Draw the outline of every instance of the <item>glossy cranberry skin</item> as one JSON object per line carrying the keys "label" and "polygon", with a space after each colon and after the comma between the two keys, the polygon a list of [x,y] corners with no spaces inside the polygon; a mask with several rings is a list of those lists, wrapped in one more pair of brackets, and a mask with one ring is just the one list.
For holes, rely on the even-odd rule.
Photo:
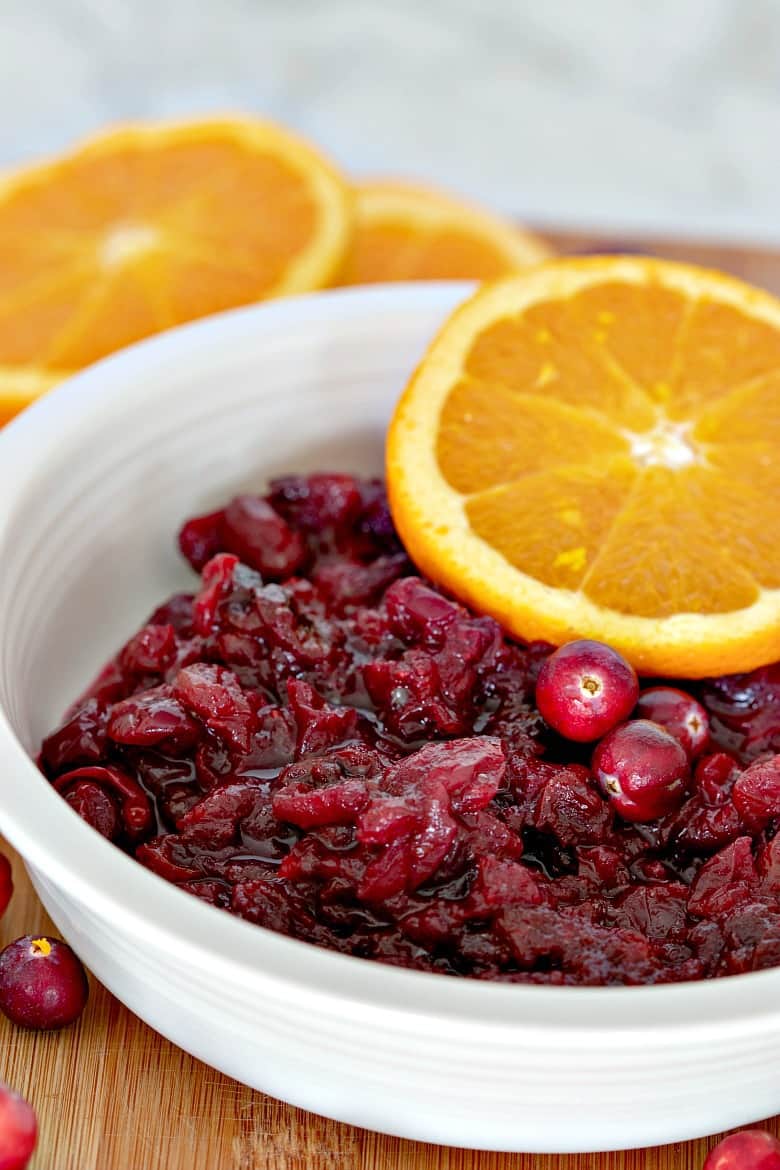
{"label": "glossy cranberry skin", "polygon": [[766,759],[754,761],[735,781],[732,792],[733,802],[746,824],[755,831],[763,830],[771,821],[780,818],[780,754]]}
{"label": "glossy cranberry skin", "polygon": [[600,642],[589,640],[576,640],[566,644],[550,656],[541,667],[536,686],[536,703],[546,723],[567,739],[585,743],[600,739],[618,724],[627,719],[635,707],[639,692],[637,676],[632,666],[612,648]]}
{"label": "glossy cranberry skin", "polygon": [[13,885],[11,864],[5,855],[0,854],[0,917],[3,915],[9,903],[13,893]]}
{"label": "glossy cranberry skin", "polygon": [[184,524],[179,533],[178,539],[180,551],[196,571],[201,572],[204,567],[223,547],[221,526],[223,509],[215,512],[192,518]]}
{"label": "glossy cranberry skin", "polygon": [[93,782],[84,780],[77,782],[65,792],[64,797],[67,803],[89,824],[108,840],[115,840],[120,836],[122,829],[122,821],[115,801],[101,786]]}
{"label": "glossy cranberry skin", "polygon": [[8,945],[0,954],[0,1008],[11,1021],[23,1027],[39,1030],[59,1029],[73,1022],[81,1015],[88,998],[88,982],[81,962],[67,944],[60,940],[43,936],[23,936]]}
{"label": "glossy cranberry skin", "polygon": [[636,708],[636,717],[657,722],[680,741],[691,759],[697,758],[707,747],[710,735],[709,719],[705,708],[686,692],[675,688],[658,686],[650,688],[641,693]]}
{"label": "glossy cranberry skin", "polygon": [[647,720],[635,720],[617,727],[598,744],[593,755],[592,769],[602,790],[617,813],[626,821],[641,822],[654,820],[671,812],[680,805],[690,778],[690,766],[687,754],[678,740],[659,725]]}
{"label": "glossy cranberry skin", "polygon": [[759,1130],[745,1130],[726,1137],[711,1151],[704,1164],[703,1170],[780,1170],[780,1141],[767,1132]]}
{"label": "glossy cranberry skin", "polygon": [[27,1101],[5,1085],[0,1084],[0,1170],[24,1170],[32,1156],[37,1140],[37,1121],[35,1113]]}

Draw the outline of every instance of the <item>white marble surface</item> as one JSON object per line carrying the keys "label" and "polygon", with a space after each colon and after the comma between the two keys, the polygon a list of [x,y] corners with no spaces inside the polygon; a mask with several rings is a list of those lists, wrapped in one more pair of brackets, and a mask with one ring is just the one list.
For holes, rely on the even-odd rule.
{"label": "white marble surface", "polygon": [[354,171],[407,173],[451,185],[539,223],[711,235],[780,243],[780,0],[321,0],[0,0],[0,165],[55,149],[110,120],[235,108],[270,114],[315,137],[337,160]]}

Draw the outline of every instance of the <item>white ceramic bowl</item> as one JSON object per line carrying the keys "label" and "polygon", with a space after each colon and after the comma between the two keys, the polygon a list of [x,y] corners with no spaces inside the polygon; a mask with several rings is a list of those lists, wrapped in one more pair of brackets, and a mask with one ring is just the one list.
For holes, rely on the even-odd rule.
{"label": "white ceramic bowl", "polygon": [[469,289],[455,285],[402,286],[332,293],[224,315],[134,347],[74,378],[0,434],[0,828],[23,855],[40,896],[61,931],[102,982],[155,1029],[204,1061],[254,1087],[331,1117],[410,1138],[490,1149],[567,1152],[629,1147],[689,1138],[768,1116],[780,1108],[780,970],[702,984],[636,989],[552,989],[488,984],[406,971],[326,952],[240,921],[168,885],[100,838],[51,790],[29,759],[40,739],[95,670],[166,594],[193,580],[175,553],[174,535],[181,520],[276,472],[320,468],[380,471],[384,426],[405,380],[437,326]]}

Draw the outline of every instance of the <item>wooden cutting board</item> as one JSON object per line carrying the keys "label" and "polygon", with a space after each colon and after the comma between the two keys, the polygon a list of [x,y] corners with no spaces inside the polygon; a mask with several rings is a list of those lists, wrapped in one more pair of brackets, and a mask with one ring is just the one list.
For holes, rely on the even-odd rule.
{"label": "wooden cutting board", "polygon": [[[246,1088],[193,1059],[153,1032],[93,980],[90,1001],[82,1019],[74,1028],[55,1034],[27,1034],[0,1018],[0,1078],[29,1098],[38,1113],[41,1140],[30,1170],[699,1170],[714,1139],[642,1151],[575,1156],[502,1155],[451,1149],[388,1138],[308,1114]],[[780,252],[650,242],[641,245],[646,251],[723,268],[780,293]],[[22,934],[53,931],[18,858],[13,856],[16,893],[0,928],[0,946]],[[551,239],[564,251],[580,251],[630,242],[560,234]],[[780,1134],[780,1117],[767,1125]]]}

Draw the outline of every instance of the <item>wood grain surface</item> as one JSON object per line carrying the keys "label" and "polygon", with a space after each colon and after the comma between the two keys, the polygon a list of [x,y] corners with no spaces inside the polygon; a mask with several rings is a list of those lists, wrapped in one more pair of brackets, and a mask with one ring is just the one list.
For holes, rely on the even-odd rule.
{"label": "wood grain surface", "polygon": [[[576,1156],[540,1156],[472,1152],[401,1141],[322,1119],[253,1091],[203,1065],[154,1033],[93,980],[89,1004],[81,1021],[71,1029],[56,1034],[27,1034],[0,1018],[0,1078],[28,1097],[39,1115],[40,1144],[29,1170],[699,1170],[714,1139],[650,1150]],[[641,245],[646,251],[721,267],[780,293],[780,252],[695,246],[649,241]],[[14,862],[15,896],[0,926],[0,945],[21,934],[53,931],[19,861],[9,850]],[[616,242],[571,234],[550,237],[564,251],[581,251]],[[779,1118],[767,1126],[780,1134]]]}

